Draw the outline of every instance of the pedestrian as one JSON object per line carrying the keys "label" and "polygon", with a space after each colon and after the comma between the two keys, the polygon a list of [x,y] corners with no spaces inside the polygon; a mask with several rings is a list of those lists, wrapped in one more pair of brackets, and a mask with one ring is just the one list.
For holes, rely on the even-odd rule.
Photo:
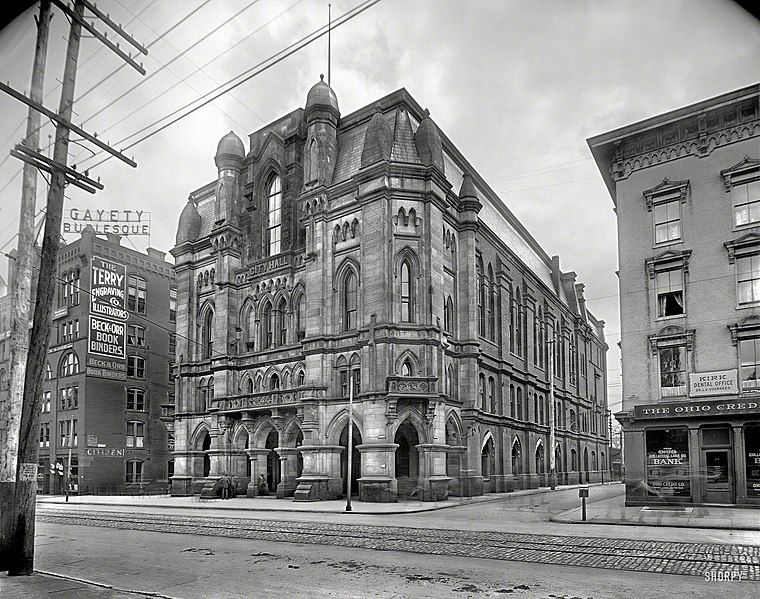
{"label": "pedestrian", "polygon": [[269,488],[264,474],[261,474],[258,483],[258,491],[259,495],[264,496],[268,496],[269,492]]}
{"label": "pedestrian", "polygon": [[221,489],[221,499],[229,499],[230,495],[230,489],[231,483],[230,479],[225,472],[222,476],[220,481]]}

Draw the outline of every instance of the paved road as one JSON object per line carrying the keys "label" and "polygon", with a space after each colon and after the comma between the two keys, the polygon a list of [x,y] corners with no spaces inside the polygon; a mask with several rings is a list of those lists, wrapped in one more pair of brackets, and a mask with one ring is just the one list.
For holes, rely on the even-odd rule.
{"label": "paved road", "polygon": [[516,533],[496,531],[432,529],[325,522],[304,522],[222,516],[208,517],[198,515],[158,514],[78,509],[68,512],[40,507],[37,519],[42,522],[182,534],[201,534],[210,536],[312,545],[334,546],[389,551],[401,551],[422,554],[577,566],[641,572],[703,576],[706,571],[734,572],[736,576],[751,581],[760,581],[760,546],[716,543],[692,543],[578,536]]}
{"label": "paved road", "polygon": [[556,564],[528,564],[524,562],[412,553],[404,551],[380,551],[358,548],[188,534],[167,533],[41,522],[37,531],[37,568],[108,584],[111,590],[58,580],[54,589],[46,586],[44,579],[0,579],[1,599],[55,598],[98,599],[105,597],[180,597],[186,599],[268,598],[325,599],[371,598],[394,599],[487,599],[508,597],[516,599],[609,599],[634,598],[756,599],[758,583],[705,581],[704,577],[666,575],[659,573],[574,567]]}

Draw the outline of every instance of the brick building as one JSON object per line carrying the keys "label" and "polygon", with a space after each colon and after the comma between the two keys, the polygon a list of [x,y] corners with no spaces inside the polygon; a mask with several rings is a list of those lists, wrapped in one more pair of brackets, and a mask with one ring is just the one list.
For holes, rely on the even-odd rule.
{"label": "brick building", "polygon": [[618,220],[623,394],[623,410],[616,416],[624,428],[624,454],[628,503],[760,504],[760,282],[760,113],[758,109],[758,84],[726,94],[591,138],[588,142],[613,199]]}
{"label": "brick building", "polygon": [[549,360],[554,360],[557,418],[556,452],[560,483],[602,479],[608,456],[604,327],[585,308],[584,286],[549,257],[404,88],[350,114],[341,117],[335,92],[322,80],[310,89],[306,104],[249,136],[250,152],[232,131],[220,140],[215,158],[219,178],[191,193],[179,221],[175,249],[178,296],[178,360],[174,494],[211,493],[223,472],[236,476],[238,492],[256,495],[261,475],[278,497],[312,500],[340,497],[347,486],[348,400],[351,375],[354,381],[353,485],[362,500],[384,502],[410,495],[426,500],[444,499],[449,493],[477,494],[546,485],[549,460]]}
{"label": "brick building", "polygon": [[[98,237],[91,227],[85,229],[80,239],[60,248],[56,275],[58,282],[53,305],[52,324],[42,401],[38,484],[40,493],[61,493],[64,489],[62,476],[51,473],[51,464],[67,467],[70,447],[72,471],[77,480],[77,491],[84,494],[125,493],[138,486],[166,489],[171,472],[170,435],[173,411],[173,385],[170,380],[170,365],[173,360],[174,324],[170,301],[175,289],[173,266],[164,260],[164,253],[149,248],[146,254],[123,247],[118,236]],[[98,368],[88,350],[88,332],[91,313],[92,261],[99,258],[126,266],[125,301],[128,315],[125,325],[126,356],[119,374],[106,374]],[[5,366],[0,362],[0,377]]]}

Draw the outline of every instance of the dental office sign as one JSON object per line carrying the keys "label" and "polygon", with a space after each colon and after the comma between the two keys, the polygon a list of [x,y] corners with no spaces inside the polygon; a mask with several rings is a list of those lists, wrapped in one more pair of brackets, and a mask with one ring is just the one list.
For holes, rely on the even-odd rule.
{"label": "dental office sign", "polygon": [[738,372],[736,368],[731,370],[694,373],[689,374],[689,397],[695,397],[726,395],[738,394]]}
{"label": "dental office sign", "polygon": [[116,380],[126,380],[126,322],[128,315],[126,308],[126,266],[95,256],[91,258],[91,279],[87,369],[87,375]]}
{"label": "dental office sign", "polygon": [[63,233],[81,234],[84,228],[89,225],[93,227],[96,233],[102,234],[111,233],[126,236],[150,236],[150,212],[143,210],[119,210],[87,209],[71,208],[64,213]]}

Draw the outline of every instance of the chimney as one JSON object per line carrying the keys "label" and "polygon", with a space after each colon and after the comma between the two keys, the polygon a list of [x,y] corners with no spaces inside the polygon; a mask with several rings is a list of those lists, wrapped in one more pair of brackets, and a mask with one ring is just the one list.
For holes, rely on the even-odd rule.
{"label": "chimney", "polygon": [[551,256],[551,276],[553,285],[555,292],[559,297],[560,293],[560,266],[559,255]]}
{"label": "chimney", "polygon": [[106,233],[106,237],[108,242],[113,244],[116,245],[121,245],[121,236],[117,234],[113,233]]}
{"label": "chimney", "polygon": [[148,256],[157,260],[165,261],[165,257],[166,253],[153,248],[148,247],[146,250]]}

